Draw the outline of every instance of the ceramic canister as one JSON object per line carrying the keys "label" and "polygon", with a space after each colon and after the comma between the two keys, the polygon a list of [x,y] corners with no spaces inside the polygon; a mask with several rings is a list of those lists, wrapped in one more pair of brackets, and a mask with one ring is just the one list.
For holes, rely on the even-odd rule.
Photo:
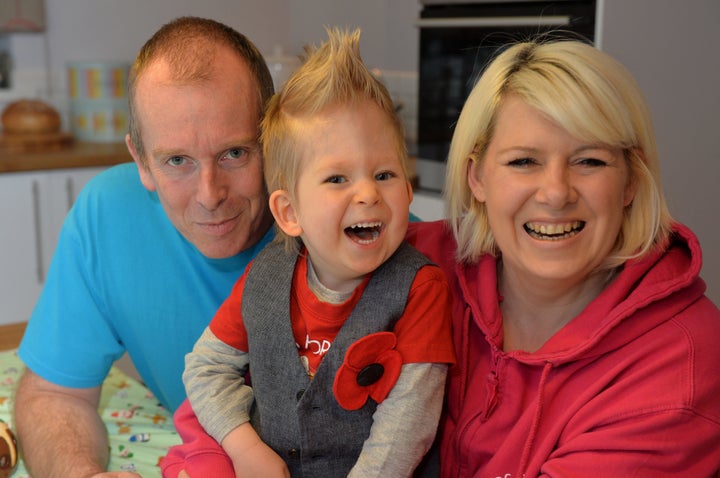
{"label": "ceramic canister", "polygon": [[68,92],[70,99],[70,122],[73,133],[80,141],[99,142],[123,142],[128,126],[127,81],[130,64],[126,62],[95,62],[72,62],[68,64]]}

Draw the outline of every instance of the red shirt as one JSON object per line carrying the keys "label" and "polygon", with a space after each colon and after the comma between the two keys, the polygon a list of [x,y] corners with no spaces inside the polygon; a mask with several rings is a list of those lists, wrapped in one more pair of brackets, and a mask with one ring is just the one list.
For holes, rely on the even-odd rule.
{"label": "red shirt", "polygon": [[[404,314],[398,320],[394,328],[398,340],[396,348],[401,354],[405,363],[454,363],[449,311],[451,299],[450,290],[442,271],[436,266],[425,266],[419,270],[412,284]],[[301,253],[294,271],[290,307],[290,313],[295,340],[301,357],[306,357],[311,375],[316,370],[340,329],[362,295],[369,281],[370,276],[356,289],[348,300],[338,305],[319,301],[309,288],[307,281],[307,258]],[[248,351],[247,335],[242,321],[241,306],[246,274],[235,285],[230,295],[218,310],[210,325],[212,332],[226,344],[243,351]]]}

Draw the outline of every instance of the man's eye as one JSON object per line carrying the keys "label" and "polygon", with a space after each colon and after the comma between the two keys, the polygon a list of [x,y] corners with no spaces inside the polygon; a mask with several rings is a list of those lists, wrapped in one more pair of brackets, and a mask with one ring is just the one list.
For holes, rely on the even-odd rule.
{"label": "man's eye", "polygon": [[172,166],[179,166],[185,163],[185,158],[181,156],[173,156],[169,158],[167,162]]}
{"label": "man's eye", "polygon": [[226,156],[232,159],[239,159],[246,155],[247,151],[243,149],[239,148],[233,148],[228,151]]}

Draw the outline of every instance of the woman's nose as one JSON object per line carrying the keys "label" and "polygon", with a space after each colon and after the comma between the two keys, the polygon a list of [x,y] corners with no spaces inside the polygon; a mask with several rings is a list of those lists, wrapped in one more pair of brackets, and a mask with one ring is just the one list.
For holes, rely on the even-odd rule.
{"label": "woman's nose", "polygon": [[537,198],[541,203],[546,204],[554,208],[563,208],[567,203],[572,203],[576,200],[577,196],[573,183],[570,171],[565,167],[548,167],[542,176],[541,180],[541,184],[538,185]]}
{"label": "woman's nose", "polygon": [[227,188],[223,180],[221,171],[215,166],[201,168],[199,175],[199,182],[196,195],[196,201],[205,209],[211,211],[216,209],[227,198]]}

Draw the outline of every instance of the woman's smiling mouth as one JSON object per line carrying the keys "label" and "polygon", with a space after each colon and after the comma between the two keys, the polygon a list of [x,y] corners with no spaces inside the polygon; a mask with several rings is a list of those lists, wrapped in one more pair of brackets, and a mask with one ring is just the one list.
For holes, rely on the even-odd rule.
{"label": "woman's smiling mouth", "polygon": [[574,221],[565,223],[552,224],[529,222],[523,225],[523,227],[528,234],[535,239],[549,241],[565,239],[572,237],[582,230],[585,225],[585,221]]}

